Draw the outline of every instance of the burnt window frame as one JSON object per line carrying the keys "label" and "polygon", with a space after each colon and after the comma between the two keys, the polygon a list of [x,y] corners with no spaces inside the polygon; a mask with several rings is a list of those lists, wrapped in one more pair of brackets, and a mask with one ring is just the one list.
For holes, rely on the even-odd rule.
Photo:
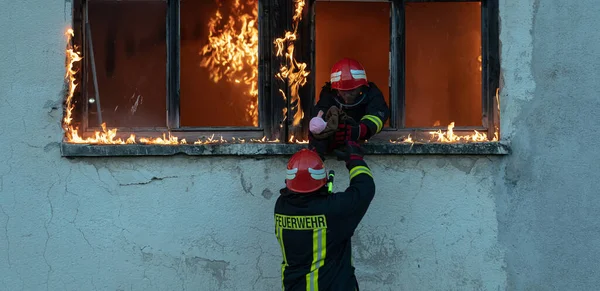
{"label": "burnt window frame", "polygon": [[[166,91],[166,127],[154,128],[144,128],[118,127],[118,132],[125,138],[131,133],[146,137],[158,137],[167,132],[192,142],[202,136],[221,136],[225,138],[259,138],[266,137],[271,140],[279,139],[284,144],[293,136],[300,140],[306,140],[308,124],[315,99],[315,86],[321,86],[315,82],[315,27],[314,7],[317,0],[307,0],[298,30],[298,39],[295,43],[295,58],[300,62],[307,63],[310,72],[306,85],[300,88],[301,103],[305,116],[299,125],[293,126],[290,118],[285,118],[282,109],[286,108],[290,117],[295,111],[289,100],[284,100],[280,94],[280,89],[289,96],[289,86],[274,77],[285,59],[274,55],[275,51],[273,41],[292,29],[292,19],[295,1],[258,0],[258,28],[259,38],[258,53],[259,57],[258,72],[258,105],[259,127],[179,127],[180,37],[179,33],[180,17],[180,0],[144,0],[155,2],[165,2],[167,6],[166,20],[167,28],[167,55],[165,67],[167,71]],[[462,131],[472,133],[473,130],[486,131],[490,140],[499,129],[499,121],[498,102],[496,93],[500,79],[498,0],[382,0],[376,2],[389,2],[391,7],[390,38],[390,126],[371,139],[375,141],[396,139],[410,134],[414,137],[430,138],[428,131],[446,128],[442,127],[408,128],[404,127],[404,93],[405,87],[404,46],[405,42],[404,21],[404,4],[416,2],[481,2],[482,76],[482,117],[483,125],[479,127],[455,127],[454,131],[458,133]],[[72,40],[83,56],[81,68],[85,67],[87,49],[85,38],[85,4],[90,0],[75,0],[73,7],[73,24],[75,35]],[[78,72],[79,87],[72,99],[77,105],[73,114],[74,120],[81,120],[80,130],[85,133],[91,133],[101,128],[89,128],[87,122],[89,105],[88,98],[80,93],[85,91],[86,82],[81,79],[83,69]],[[96,1],[115,1],[113,0],[92,0]]]}
{"label": "burnt window frame", "polygon": [[[213,136],[229,139],[234,138],[246,139],[266,137],[270,140],[280,139],[283,143],[288,140],[288,136],[295,134],[297,139],[305,138],[303,127],[308,123],[304,122],[292,131],[286,125],[282,110],[291,107],[282,98],[278,98],[279,90],[288,91],[286,84],[282,82],[276,82],[275,77],[283,58],[274,56],[274,39],[283,36],[285,32],[284,27],[289,28],[291,22],[292,10],[288,13],[284,10],[288,9],[293,10],[293,2],[290,6],[270,0],[257,0],[259,17],[257,21],[259,38],[258,51],[259,62],[258,67],[258,126],[236,127],[232,126],[180,127],[180,48],[180,5],[182,0],[143,0],[149,2],[164,2],[166,6],[166,43],[167,49],[165,69],[166,73],[166,123],[166,127],[114,127],[107,123],[107,128],[116,128],[119,136],[125,138],[132,133],[142,137],[159,137],[166,133],[171,133],[181,139],[185,139],[192,142],[199,138]],[[74,35],[72,42],[83,58],[76,76],[79,85],[73,97],[76,106],[73,112],[74,120],[81,122],[79,129],[83,134],[90,134],[102,128],[88,126],[88,108],[99,106],[99,102],[93,103],[88,102],[90,96],[86,96],[87,76],[86,72],[89,48],[86,36],[86,11],[89,0],[75,0],[72,8]],[[91,0],[97,2],[112,2],[116,0]],[[272,13],[277,19],[270,17]],[[134,2],[138,0],[123,0]],[[275,13],[269,12],[276,9]]]}
{"label": "burnt window frame", "polygon": [[[445,130],[447,125],[427,127],[405,127],[405,120],[405,42],[405,3],[442,2],[481,2],[481,26],[482,80],[481,96],[482,100],[482,126],[456,126],[453,130],[457,133],[471,133],[475,130],[487,133],[488,139],[492,140],[499,131],[499,106],[497,98],[497,91],[500,85],[499,32],[499,0],[374,0],[370,1],[350,0],[337,0],[341,1],[366,2],[390,2],[390,86],[389,91],[390,101],[388,105],[390,109],[390,115],[389,126],[384,128],[381,133],[373,137],[372,141],[382,141],[393,140],[410,135],[417,138],[428,140],[431,136],[429,132],[439,130]],[[308,5],[311,25],[311,67],[315,68],[316,53],[315,48],[315,4],[321,0],[310,0]],[[313,103],[316,97],[313,89],[311,96]],[[314,78],[311,86],[318,86],[321,84],[314,84]]]}

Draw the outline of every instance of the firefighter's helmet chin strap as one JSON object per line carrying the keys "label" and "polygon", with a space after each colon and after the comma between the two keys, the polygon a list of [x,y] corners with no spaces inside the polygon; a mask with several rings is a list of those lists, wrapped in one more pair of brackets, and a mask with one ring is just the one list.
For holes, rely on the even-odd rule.
{"label": "firefighter's helmet chin strap", "polygon": [[331,194],[333,191],[333,183],[335,174],[333,170],[330,170],[328,175],[327,186],[327,190],[328,194]]}
{"label": "firefighter's helmet chin strap", "polygon": [[361,104],[366,97],[367,94],[361,90],[361,94],[360,92],[361,97],[360,99],[352,104],[346,104],[342,102],[339,99],[342,97],[337,96],[334,98],[333,98],[340,107],[340,109],[346,108],[350,108],[358,105]]}

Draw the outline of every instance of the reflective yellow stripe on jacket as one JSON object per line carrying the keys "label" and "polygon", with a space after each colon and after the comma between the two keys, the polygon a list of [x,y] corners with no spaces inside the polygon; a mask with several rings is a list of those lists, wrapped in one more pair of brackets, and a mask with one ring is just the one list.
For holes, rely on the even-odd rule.
{"label": "reflective yellow stripe on jacket", "polygon": [[326,245],[327,223],[325,215],[297,216],[292,216],[277,214],[275,214],[276,231],[276,235],[282,250],[283,260],[281,272],[282,274],[282,289],[285,290],[284,279],[284,274],[285,268],[289,265],[286,257],[283,236],[283,230],[285,229],[289,231],[312,231],[312,259],[310,271],[306,276],[306,291],[318,291],[319,268],[323,265],[326,257]]}
{"label": "reflective yellow stripe on jacket", "polygon": [[283,228],[279,227],[276,226],[276,235],[278,242],[279,242],[282,253],[283,261],[281,265],[281,270],[282,290],[285,290],[284,281],[284,273],[286,266],[288,266],[287,258],[286,257],[283,239]]}
{"label": "reflective yellow stripe on jacket", "polygon": [[373,178],[372,174],[370,170],[370,169],[365,166],[356,166],[350,170],[350,179],[352,179],[357,176],[361,174],[366,174]]}
{"label": "reflective yellow stripe on jacket", "polygon": [[377,128],[376,133],[378,133],[382,130],[383,126],[383,124],[382,120],[378,117],[374,115],[366,115],[362,117],[361,120],[368,120],[372,122],[376,125]]}
{"label": "reflective yellow stripe on jacket", "polygon": [[319,291],[318,281],[319,273],[319,268],[322,266],[326,256],[326,228],[313,229],[313,260],[311,266],[310,272],[306,276],[306,291]]}

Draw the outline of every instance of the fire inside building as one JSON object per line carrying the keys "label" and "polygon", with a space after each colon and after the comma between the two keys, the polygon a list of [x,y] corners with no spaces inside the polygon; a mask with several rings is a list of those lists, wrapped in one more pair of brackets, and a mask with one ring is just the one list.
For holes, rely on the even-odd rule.
{"label": "fire inside building", "polygon": [[[0,152],[0,290],[248,290],[281,291],[284,278],[305,277],[300,289],[320,284],[319,291],[328,289],[326,264],[344,262],[345,270],[352,270],[361,290],[598,290],[600,285],[600,238],[600,155],[599,80],[600,62],[600,8],[597,0],[171,0],[32,0],[1,3],[0,109],[3,127]],[[320,220],[322,212],[302,216],[274,211],[288,195],[286,177],[306,182],[289,162],[296,152],[319,161],[309,149],[314,140],[310,125],[316,103],[335,96],[321,94],[337,62],[346,57],[359,61],[389,107],[389,118],[366,129],[376,134],[326,157],[300,173],[317,181],[327,200],[354,200],[330,212],[352,212],[352,228],[346,220]],[[285,249],[306,249],[305,271],[320,271],[291,276],[285,275],[286,262],[297,262]],[[368,210],[354,201],[355,181],[368,186]],[[334,224],[343,226],[345,248],[328,248],[328,242],[337,238]],[[303,232],[301,239],[283,233],[287,230]],[[343,132],[356,138],[356,126]],[[335,260],[343,251],[345,260]]]}
{"label": "fire inside building", "polygon": [[67,31],[67,79],[69,88],[63,125],[66,143],[99,144],[192,144],[243,142],[306,143],[308,122],[322,86],[327,82],[332,64],[344,57],[356,58],[364,65],[369,79],[381,88],[392,114],[378,138],[369,142],[392,143],[453,143],[498,141],[499,129],[499,74],[497,22],[488,18],[498,9],[492,1],[363,1],[359,2],[300,0],[285,2],[265,0],[161,1],[115,1],[89,0],[75,1],[73,28]]}

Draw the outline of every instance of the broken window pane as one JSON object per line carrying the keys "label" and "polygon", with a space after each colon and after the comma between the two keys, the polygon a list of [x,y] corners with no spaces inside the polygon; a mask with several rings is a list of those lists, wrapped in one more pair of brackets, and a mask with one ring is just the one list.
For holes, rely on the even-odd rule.
{"label": "broken window pane", "polygon": [[390,4],[385,2],[333,2],[317,1],[315,9],[316,39],[316,70],[315,81],[316,97],[318,101],[320,91],[325,82],[329,81],[331,68],[335,62],[344,57],[356,59],[364,66],[367,73],[368,80],[375,83],[382,92],[389,106],[389,61],[390,39]]}
{"label": "broken window pane", "polygon": [[481,87],[481,7],[479,2],[438,2],[436,3],[406,3],[406,92],[406,127],[430,127],[434,125],[445,126],[454,121],[457,126],[482,126]]}
{"label": "broken window pane", "polygon": [[258,5],[257,0],[229,0],[225,1],[205,0],[201,1],[191,0],[181,0],[181,43],[180,110],[180,126],[206,127],[213,126],[258,126],[258,86],[258,27],[257,23]]}
{"label": "broken window pane", "polygon": [[[110,127],[165,127],[166,123],[166,16],[167,8],[166,1],[88,1],[88,11],[91,37],[85,36],[87,51],[84,55],[86,66],[85,92],[88,99],[88,120],[90,128],[99,126],[96,104],[100,101],[102,120]],[[94,79],[97,80],[98,87],[96,91]],[[93,48],[93,56],[89,50]]]}

